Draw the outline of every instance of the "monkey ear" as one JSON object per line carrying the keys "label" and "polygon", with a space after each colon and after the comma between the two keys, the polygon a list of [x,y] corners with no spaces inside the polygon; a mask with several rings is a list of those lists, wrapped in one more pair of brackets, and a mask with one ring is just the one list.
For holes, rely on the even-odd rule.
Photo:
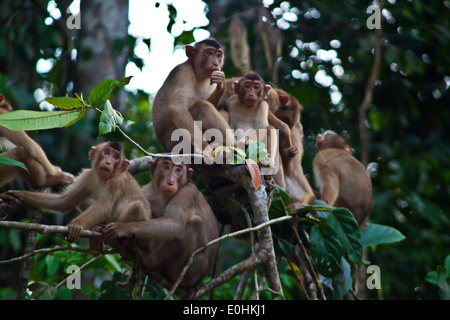
{"label": "monkey ear", "polygon": [[237,94],[238,94],[238,83],[240,82],[236,81],[233,81],[234,92]]}
{"label": "monkey ear", "polygon": [[4,100],[4,95],[2,94],[0,94],[0,102]]}
{"label": "monkey ear", "polygon": [[279,100],[283,105],[284,103],[284,105],[288,103],[289,99],[290,98],[286,95],[281,95],[279,96]]}
{"label": "monkey ear", "polygon": [[188,169],[188,176],[190,180],[195,171],[193,170],[195,169],[189,168]]}
{"label": "monkey ear", "polygon": [[89,160],[92,160],[94,157],[95,152],[96,148],[95,146],[92,146],[89,151]]}
{"label": "monkey ear", "polygon": [[271,86],[269,85],[265,85],[264,90],[264,99],[266,99],[269,91],[271,88]]}
{"label": "monkey ear", "polygon": [[153,174],[155,168],[156,162],[157,161],[151,161],[150,164],[150,172]]}
{"label": "monkey ear", "polygon": [[127,159],[125,159],[122,164],[121,171],[122,169],[122,172],[126,171],[129,165],[131,164],[129,160]]}
{"label": "monkey ear", "polygon": [[185,51],[188,58],[190,59],[193,55],[195,48],[194,46],[190,45],[186,45],[185,47]]}

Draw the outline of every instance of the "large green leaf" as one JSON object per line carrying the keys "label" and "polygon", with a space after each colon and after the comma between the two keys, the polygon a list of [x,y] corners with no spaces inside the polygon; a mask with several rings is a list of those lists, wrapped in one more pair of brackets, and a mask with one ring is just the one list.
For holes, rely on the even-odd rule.
{"label": "large green leaf", "polygon": [[84,101],[77,97],[78,98],[68,97],[49,97],[51,98],[46,98],[45,101],[61,109],[66,110],[70,110],[74,109],[81,108],[87,104]]}
{"label": "large green leaf", "polygon": [[344,208],[334,208],[330,213],[327,218],[329,224],[336,232],[339,240],[343,246],[344,250],[346,250],[349,256],[350,260],[358,264],[361,262],[362,256],[362,245],[360,241],[361,233],[358,225],[352,214],[348,209]]}
{"label": "large green leaf", "polygon": [[11,165],[20,167],[26,171],[29,172],[27,168],[24,163],[20,162],[16,160],[12,159],[2,156],[0,156],[0,165]]}
{"label": "large green leaf", "polygon": [[405,239],[405,236],[401,232],[394,228],[389,226],[381,225],[372,223],[368,223],[367,228],[363,231],[361,235],[360,242],[365,246],[375,246],[381,244],[389,243],[393,243],[401,241]]}
{"label": "large green leaf", "polygon": [[0,115],[0,125],[12,130],[20,131],[21,130],[25,131],[34,130],[41,130],[55,128],[66,127],[71,125],[81,119],[86,113],[88,109],[86,107],[81,109],[76,109],[60,111],[42,111],[20,110],[10,112]]}
{"label": "large green leaf", "polygon": [[107,79],[101,82],[95,86],[89,95],[89,102],[93,108],[98,108],[108,100],[109,100],[113,90],[118,87],[126,86],[131,80],[132,76],[128,77],[122,78],[120,82],[114,79]]}
{"label": "large green leaf", "polygon": [[115,131],[116,125],[118,125],[122,124],[123,120],[123,119],[122,115],[115,110],[113,108],[109,100],[106,101],[106,102],[100,118],[99,127],[99,136],[102,135]]}
{"label": "large green leaf", "polygon": [[322,221],[311,228],[310,235],[311,254],[315,261],[318,271],[323,275],[327,277],[333,277],[341,272],[340,266],[341,254],[343,250],[342,245],[339,240],[336,232],[326,221]]}

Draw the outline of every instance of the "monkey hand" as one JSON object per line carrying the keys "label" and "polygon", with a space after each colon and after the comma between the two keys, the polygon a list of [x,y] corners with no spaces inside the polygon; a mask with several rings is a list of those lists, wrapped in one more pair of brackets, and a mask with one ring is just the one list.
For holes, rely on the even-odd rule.
{"label": "monkey hand", "polygon": [[295,146],[291,146],[287,148],[285,149],[287,149],[287,153],[288,153],[290,157],[295,157],[299,152],[298,148]]}
{"label": "monkey hand", "polygon": [[220,89],[224,88],[225,78],[225,76],[223,72],[221,71],[213,71],[211,74],[210,80],[210,84],[214,84],[215,83],[217,84],[217,88],[221,88]]}
{"label": "monkey hand", "polygon": [[28,191],[16,190],[11,190],[5,193],[10,196],[11,196],[19,201],[20,201],[20,203],[27,205],[29,205],[29,200],[30,202],[28,195]]}
{"label": "monkey hand", "polygon": [[115,238],[125,237],[129,235],[128,230],[124,225],[123,223],[117,222],[112,222],[114,223],[109,223],[103,230],[104,242],[108,244],[112,242]]}
{"label": "monkey hand", "polygon": [[68,226],[69,231],[68,232],[67,240],[70,242],[72,242],[76,241],[79,237],[81,233],[84,229],[83,227],[77,224],[71,222]]}

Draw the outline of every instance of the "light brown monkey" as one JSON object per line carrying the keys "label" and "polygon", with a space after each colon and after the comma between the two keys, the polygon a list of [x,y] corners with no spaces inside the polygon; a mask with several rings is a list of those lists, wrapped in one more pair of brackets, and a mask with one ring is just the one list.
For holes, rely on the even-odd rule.
{"label": "light brown monkey", "polygon": [[54,194],[25,191],[9,191],[8,193],[30,207],[62,213],[67,213],[79,205],[84,211],[68,224],[69,230],[67,239],[72,242],[76,240],[83,229],[89,229],[100,224],[108,223],[114,221],[141,221],[150,219],[151,215],[150,206],[136,180],[127,170],[129,163],[125,158],[121,144],[116,142],[106,142],[90,148],[89,155],[91,162],[91,169],[84,169],[63,194]]}
{"label": "light brown monkey", "polygon": [[316,141],[318,152],[313,161],[313,166],[316,182],[320,190],[321,195],[320,199],[331,206],[338,207],[345,207],[351,211],[359,225],[363,226],[371,208],[372,202],[372,187],[369,174],[365,167],[355,158],[351,154],[353,151],[344,138],[338,135],[333,132],[327,131],[323,136],[319,134]]}
{"label": "light brown monkey", "polygon": [[[152,208],[152,220],[136,223],[123,223],[115,222],[107,225],[103,231],[106,240],[110,241],[122,237],[133,237],[141,243],[146,240],[149,244],[145,247],[137,246],[139,258],[144,270],[146,269],[158,272],[170,282],[176,281],[190,254],[210,241],[218,237],[218,228],[216,220],[211,208],[202,194],[190,180],[193,170],[188,168],[183,164],[176,164],[169,159],[159,158],[151,165],[152,181],[143,187],[144,192]],[[201,254],[195,256],[193,264],[189,268],[179,287],[187,289],[192,289],[200,282],[210,269],[216,254],[217,246],[211,246]]]}
{"label": "light brown monkey", "polygon": [[[224,53],[220,44],[215,39],[208,39],[197,43],[193,46],[186,46],[187,61],[179,65],[172,70],[154,99],[152,107],[152,115],[156,136],[158,140],[166,151],[171,152],[178,143],[180,136],[172,137],[172,133],[177,129],[185,129],[178,132],[194,146],[194,151],[198,153],[205,152],[205,156],[211,154],[210,148],[205,148],[210,144],[202,133],[208,129],[219,129],[224,139],[223,144],[227,141],[234,144],[234,136],[225,120],[221,116],[216,107],[225,89],[225,78],[224,73],[220,71],[224,62]],[[201,121],[201,129],[194,121]],[[201,135],[196,140],[195,135]]]}
{"label": "light brown monkey", "polygon": [[[291,131],[287,124],[275,116],[275,113],[278,109],[280,105],[280,100],[283,98],[279,98],[278,94],[275,88],[270,88],[267,93],[265,99],[269,105],[268,120],[269,124],[273,126],[274,128],[279,130],[279,147],[280,151],[285,150],[291,157],[295,157],[298,153],[297,147],[293,143],[291,137]],[[233,83],[239,82],[242,77],[234,77],[232,78],[226,79],[226,88],[225,92],[219,102],[218,107],[219,112],[225,117],[227,117],[227,111],[226,102],[235,92]]]}
{"label": "light brown monkey", "polygon": [[[279,162],[280,156],[278,150],[278,137],[273,126],[269,124],[268,118],[269,112],[269,106],[265,98],[271,87],[265,84],[264,80],[256,73],[252,72],[243,76],[238,82],[234,82],[235,92],[226,102],[226,110],[222,111],[222,114],[229,124],[232,129],[235,129],[235,134],[238,138],[238,147],[242,147],[240,144],[244,138],[249,141],[259,141],[264,143],[270,157],[268,162],[263,162],[262,165],[274,168],[273,176],[276,183],[284,188],[284,177],[282,167]],[[262,133],[266,134],[263,136],[259,135]],[[237,130],[242,130],[240,134]]]}
{"label": "light brown monkey", "polygon": [[[60,168],[52,165],[49,161],[45,153],[42,149],[39,144],[29,137],[25,131],[14,131],[0,125],[0,144],[2,139],[6,139],[15,145],[16,147],[1,154],[0,155],[24,163],[28,169],[29,173],[17,166],[5,165],[0,165],[0,187],[19,177],[25,180],[34,188],[39,188],[48,187],[56,189],[67,185],[73,182],[74,177],[69,173],[62,172]],[[3,94],[0,94],[0,115],[14,110],[10,103],[6,99]]]}
{"label": "light brown monkey", "polygon": [[[286,186],[286,190],[294,202],[299,202],[303,204],[312,204],[315,198],[313,191],[305,175],[301,164],[303,155],[303,128],[300,119],[301,112],[303,108],[297,99],[285,91],[277,88],[273,90],[278,94],[279,104],[275,116],[287,125],[291,133],[292,143],[298,154],[293,157],[291,148],[280,148],[280,152],[283,164]],[[280,133],[280,146],[288,144],[290,142],[283,142],[283,139],[286,139],[286,135],[282,136]]]}

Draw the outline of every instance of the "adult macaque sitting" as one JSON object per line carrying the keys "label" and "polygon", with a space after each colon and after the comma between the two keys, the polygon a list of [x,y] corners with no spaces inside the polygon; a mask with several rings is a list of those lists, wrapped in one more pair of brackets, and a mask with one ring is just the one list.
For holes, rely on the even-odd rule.
{"label": "adult macaque sitting", "polygon": [[54,194],[25,191],[9,191],[8,193],[30,207],[62,213],[66,213],[79,206],[85,210],[68,224],[69,230],[67,239],[72,242],[76,240],[83,229],[89,229],[95,226],[115,221],[141,221],[150,219],[150,206],[143,193],[141,188],[135,179],[127,170],[129,163],[122,151],[122,144],[115,142],[106,142],[91,148],[89,152],[89,157],[91,161],[91,169],[84,169],[63,194]]}
{"label": "adult macaque sitting", "polygon": [[[117,238],[127,237],[136,239],[139,245],[135,246],[140,261],[141,267],[159,273],[170,282],[176,281],[182,270],[190,254],[210,241],[218,237],[218,228],[216,220],[211,208],[202,194],[190,180],[193,170],[188,168],[183,164],[177,164],[168,159],[160,158],[151,164],[152,181],[142,188],[152,208],[152,219],[146,221],[122,223],[116,222],[108,224],[103,231],[105,241],[112,241]],[[201,254],[195,256],[193,264],[189,268],[179,287],[189,290],[194,288],[208,272],[213,262],[217,249],[216,245],[208,248]],[[146,240],[148,245],[141,246]]]}
{"label": "adult macaque sitting", "polygon": [[345,207],[351,211],[360,226],[364,226],[372,204],[372,187],[369,174],[365,167],[355,158],[352,155],[353,149],[351,149],[344,138],[331,131],[327,131],[323,136],[319,134],[317,137],[317,146],[318,152],[313,161],[313,165],[314,175],[321,194],[320,199],[331,206],[340,207]]}
{"label": "adult macaque sitting", "polygon": [[188,60],[174,68],[170,73],[155,97],[152,107],[152,116],[156,137],[166,151],[178,153],[179,138],[190,142],[189,146],[193,146],[195,152],[201,153],[210,158],[212,149],[207,139],[202,132],[212,128],[220,131],[224,141],[234,145],[234,136],[229,129],[228,123],[221,116],[216,107],[225,89],[225,76],[221,69],[224,62],[224,52],[219,42],[213,39],[207,39],[197,43],[193,46],[186,45],[186,53]]}

